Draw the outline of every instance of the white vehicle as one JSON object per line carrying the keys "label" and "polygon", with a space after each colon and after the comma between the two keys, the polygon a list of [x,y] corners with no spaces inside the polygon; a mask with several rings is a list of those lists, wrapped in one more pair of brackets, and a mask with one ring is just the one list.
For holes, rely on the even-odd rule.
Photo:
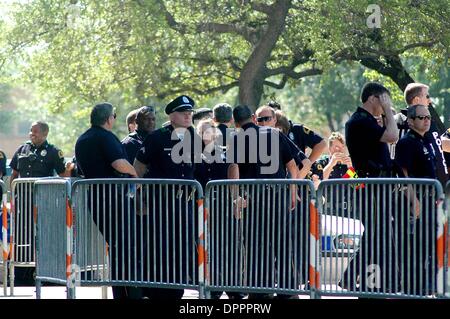
{"label": "white vehicle", "polygon": [[321,265],[322,271],[321,282],[324,284],[337,284],[351,259],[358,249],[362,235],[364,232],[364,226],[359,220],[350,218],[326,215],[321,215],[321,246],[322,256]]}

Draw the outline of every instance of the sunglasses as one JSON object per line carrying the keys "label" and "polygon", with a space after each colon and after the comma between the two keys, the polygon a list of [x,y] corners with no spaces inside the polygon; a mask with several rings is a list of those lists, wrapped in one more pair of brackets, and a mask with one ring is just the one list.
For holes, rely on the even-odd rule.
{"label": "sunglasses", "polygon": [[429,99],[430,99],[430,95],[426,95],[426,98]]}
{"label": "sunglasses", "polygon": [[414,117],[414,119],[417,118],[420,120],[426,120],[424,119],[431,120],[431,116],[429,115],[423,116],[419,115],[419,116]]}
{"label": "sunglasses", "polygon": [[117,116],[117,115],[118,114],[114,113],[112,115],[115,120]]}
{"label": "sunglasses", "polygon": [[271,121],[273,117],[271,116],[265,116],[263,117],[257,117],[257,122],[266,122]]}

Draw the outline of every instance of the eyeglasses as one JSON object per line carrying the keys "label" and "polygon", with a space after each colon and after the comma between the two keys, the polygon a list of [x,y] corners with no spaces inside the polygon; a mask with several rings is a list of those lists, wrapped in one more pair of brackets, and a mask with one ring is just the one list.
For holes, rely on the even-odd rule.
{"label": "eyeglasses", "polygon": [[417,118],[420,120],[426,120],[424,119],[431,120],[431,115],[427,115],[425,116],[417,115],[419,116],[414,117],[414,119]]}
{"label": "eyeglasses", "polygon": [[271,116],[265,116],[263,117],[257,117],[257,122],[266,122],[271,121],[273,117]]}

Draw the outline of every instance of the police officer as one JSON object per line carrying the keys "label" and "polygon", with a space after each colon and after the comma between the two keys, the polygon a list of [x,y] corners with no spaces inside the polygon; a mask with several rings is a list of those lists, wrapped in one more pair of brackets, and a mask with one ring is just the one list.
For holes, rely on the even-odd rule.
{"label": "police officer", "polygon": [[[412,216],[403,216],[405,220],[398,225],[405,225],[404,232],[408,240],[402,241],[404,246],[403,253],[405,257],[403,267],[405,293],[412,293],[413,283],[416,282],[414,293],[420,295],[424,293],[427,295],[435,292],[432,286],[433,281],[431,277],[433,273],[432,269],[436,270],[436,258],[432,258],[432,245],[435,241],[436,233],[436,217],[430,214],[433,203],[428,195],[418,190],[415,194],[410,186],[408,195],[412,209],[410,215]],[[413,105],[408,108],[407,116],[410,130],[400,139],[396,146],[396,161],[402,172],[404,177],[417,178],[426,178],[437,179],[435,153],[431,141],[427,138],[426,134],[429,130],[431,125],[431,116],[427,107],[422,105]],[[415,251],[411,257],[408,247],[409,246],[412,250],[415,246]]]}
{"label": "police officer", "polygon": [[[323,156],[314,163],[311,170],[314,178],[315,174],[319,180],[324,180],[342,178],[347,172],[349,168],[353,166],[351,160],[350,156],[345,153],[345,145],[344,136],[338,132],[332,132],[328,140],[328,146],[330,155]],[[350,208],[352,201],[347,200],[351,194],[341,193],[337,193],[337,188],[332,188],[332,202],[327,202],[326,206],[329,210],[327,214],[335,214],[339,211],[343,211],[344,217],[349,217],[354,218],[351,207]]]}
{"label": "police officer", "polygon": [[[65,170],[64,157],[62,151],[47,142],[47,138],[49,130],[48,124],[42,121],[32,122],[29,136],[31,140],[20,146],[13,156],[10,165],[12,172],[10,180],[11,186],[13,181],[18,177],[22,178],[43,177],[53,176],[55,171],[60,177],[69,177],[69,172]],[[31,281],[35,267],[26,267],[28,268],[15,267],[15,275],[19,284],[23,284],[28,285]],[[35,251],[33,242],[34,232],[32,228],[30,232],[24,234],[24,237],[18,238],[17,244],[26,244],[31,243],[31,252]],[[26,203],[28,211],[32,212],[33,194],[29,195],[30,200]],[[16,193],[16,195],[22,196],[27,199],[27,194],[23,193]],[[15,227],[20,227],[17,223]],[[27,192],[25,189],[23,192]]]}
{"label": "police officer", "polygon": [[[389,90],[377,82],[371,82],[364,85],[361,94],[362,106],[357,108],[345,125],[345,137],[352,162],[359,177],[394,177],[393,167],[387,143],[395,143],[398,138],[398,129],[391,110],[392,106]],[[360,285],[364,291],[369,288],[366,281],[368,276],[365,272],[370,270],[369,264],[376,264],[382,267],[389,264],[389,260],[385,264],[375,256],[371,256],[372,251],[379,253],[376,246],[380,240],[391,242],[389,238],[376,238],[376,234],[388,234],[392,216],[385,216],[386,221],[379,217],[380,225],[375,225],[371,223],[376,220],[376,204],[383,208],[382,197],[374,191],[366,197],[362,196],[361,198],[368,198],[368,203],[363,206],[369,209],[361,213],[361,220],[365,228],[361,241],[360,248],[348,267],[341,283],[345,287],[349,286],[354,288],[354,278],[358,276],[359,268],[358,264],[361,260],[363,272],[360,276]],[[385,126],[380,126],[375,118],[385,113]],[[383,214],[390,214],[387,202],[385,208],[378,210]],[[381,275],[388,279],[387,269],[381,269]],[[388,247],[386,254],[390,258],[393,249]],[[351,282],[345,282],[349,277]],[[360,190],[365,193],[366,188]],[[376,243],[371,240],[372,236]],[[350,276],[346,275],[348,271]]]}
{"label": "police officer", "polygon": [[[322,155],[326,148],[326,143],[324,139],[306,126],[302,124],[295,124],[291,121],[289,121],[289,129],[287,135],[297,146],[304,154],[307,147],[311,149],[311,152],[308,158],[312,164]],[[281,110],[281,106],[278,102],[274,101],[269,101],[268,106],[269,106],[276,110]]]}
{"label": "police officer", "polygon": [[[264,186],[260,191],[260,196],[249,201],[247,209],[248,213],[244,214],[249,220],[243,225],[250,225],[248,229],[243,230],[249,234],[246,244],[250,251],[247,255],[246,272],[250,285],[271,285],[274,279],[272,275],[275,264],[281,276],[279,286],[287,281],[282,272],[286,270],[290,272],[292,252],[282,249],[278,255],[278,248],[282,244],[278,240],[279,235],[287,239],[289,235],[285,233],[291,220],[289,210],[296,207],[296,194],[293,188],[291,194],[280,192]],[[295,177],[297,173],[297,169],[293,154],[286,140],[282,138],[279,130],[269,127],[261,127],[254,124],[256,120],[249,107],[244,105],[234,107],[233,114],[236,127],[241,129],[235,136],[229,151],[232,161],[228,170],[228,179],[235,179],[286,178],[287,175]],[[262,247],[270,247],[266,257],[270,264],[269,269],[262,273],[262,264],[256,259]],[[283,223],[269,231],[262,225],[270,225],[275,226],[271,221],[271,217]],[[270,203],[268,199],[271,192],[276,192],[275,201]],[[245,206],[245,199],[235,197],[235,201]],[[249,298],[267,297],[266,295],[250,294]],[[277,207],[276,212],[268,207]],[[260,149],[265,149],[268,153],[264,154]]]}
{"label": "police officer", "polygon": [[62,151],[51,144],[47,143],[47,138],[49,130],[48,124],[39,120],[38,122],[32,123],[29,136],[31,140],[20,146],[13,156],[10,165],[12,169],[11,182],[18,177],[24,178],[31,177],[44,177],[53,176],[55,171],[60,177],[67,177],[70,175],[66,172],[64,158]]}
{"label": "police officer", "polygon": [[155,129],[155,123],[156,119],[155,114],[155,108],[152,106],[143,106],[137,111],[136,116],[136,130],[130,134],[125,138],[121,142],[127,154],[128,159],[131,165],[133,164],[136,155],[138,151],[142,146],[143,142],[149,133]]}
{"label": "police officer", "polygon": [[[196,163],[201,162],[201,139],[195,132],[192,126],[192,115],[195,103],[189,96],[181,95],[166,105],[165,111],[170,120],[170,125],[156,130],[149,134],[145,140],[142,148],[138,151],[134,164],[139,177],[166,179],[182,179],[193,180]],[[149,280],[180,281],[186,282],[193,276],[192,272],[197,270],[189,267],[187,259],[191,260],[192,256],[187,255],[194,246],[191,236],[186,235],[192,233],[196,223],[196,218],[193,213],[192,203],[185,192],[173,203],[171,199],[159,201],[159,191],[155,189],[156,195],[154,205],[159,212],[162,208],[162,216],[158,214],[148,222],[153,224],[147,229],[161,229],[152,245],[156,247],[162,247],[162,251],[158,248],[154,254],[151,248],[149,258],[156,261],[147,266],[151,268]],[[151,299],[182,299],[184,289],[146,288],[145,295]],[[174,150],[182,144],[182,154]],[[189,246],[189,251],[181,248]],[[170,230],[166,229],[166,225],[170,225]],[[155,271],[157,278],[152,278]],[[161,259],[165,265],[160,266]],[[165,272],[166,267],[172,271]],[[172,269],[176,269],[174,277]],[[183,247],[179,246],[182,239]],[[198,153],[195,147],[199,146]],[[164,241],[167,235],[168,242]]]}
{"label": "police officer", "polygon": [[[94,106],[90,115],[91,127],[78,138],[75,147],[75,154],[79,168],[85,179],[129,177],[137,177],[136,171],[128,161],[119,139],[111,132],[117,116],[111,103],[101,103]],[[126,248],[130,246],[128,232],[132,232],[133,218],[134,214],[128,211],[125,196],[121,190],[116,188],[103,187],[104,185],[92,186],[92,194],[90,202],[91,212],[94,221],[110,246],[111,270],[111,280],[119,280],[123,269],[126,274],[129,263],[133,264],[133,259],[130,252]],[[114,299],[126,299],[139,297],[138,289],[127,286],[118,286],[112,285]],[[118,224],[114,224],[116,220],[123,220]],[[106,227],[112,223],[116,227]],[[108,202],[117,204],[107,206]]]}

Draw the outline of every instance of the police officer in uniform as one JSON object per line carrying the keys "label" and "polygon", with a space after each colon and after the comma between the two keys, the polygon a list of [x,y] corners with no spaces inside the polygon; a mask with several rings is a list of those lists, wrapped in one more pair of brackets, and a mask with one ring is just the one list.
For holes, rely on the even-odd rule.
{"label": "police officer in uniform", "polygon": [[[194,173],[197,163],[201,162],[201,139],[195,132],[192,126],[192,115],[195,103],[189,96],[181,95],[166,105],[165,111],[170,120],[170,125],[156,130],[147,136],[142,147],[137,153],[134,165],[139,177],[163,179],[181,179],[194,180]],[[189,194],[182,193],[174,202],[170,199],[168,203],[163,198],[160,203],[158,190],[156,190],[155,201],[152,205],[159,211],[161,206],[162,216],[158,213],[150,219],[148,229],[161,229],[162,231],[156,235],[156,242],[151,243],[155,247],[163,247],[161,252],[158,248],[154,255],[152,248],[150,252],[150,264],[146,266],[151,268],[149,281],[161,280],[166,281],[189,281],[194,275],[187,259],[191,260],[193,256],[188,256],[185,247],[189,247],[191,253],[194,246],[191,236],[187,236],[186,231],[190,235],[196,228],[197,222],[193,212],[192,202],[189,198]],[[145,295],[151,299],[182,299],[184,289],[145,288]],[[181,145],[183,146],[182,154],[176,152],[175,148]],[[175,225],[175,232],[171,226],[167,233],[166,225]],[[161,259],[164,264],[161,271],[160,267]],[[179,240],[183,240],[182,247],[179,246]],[[165,272],[166,267],[170,269],[169,273]],[[155,271],[157,278],[152,278]],[[164,241],[167,235],[169,242]],[[182,156],[181,160],[175,156]],[[174,268],[176,274],[171,273]],[[199,146],[198,152],[194,149]]]}
{"label": "police officer in uniform", "polygon": [[[377,82],[371,82],[364,85],[361,95],[362,104],[345,124],[345,138],[352,162],[359,177],[394,177],[393,165],[388,148],[388,143],[395,143],[398,138],[398,129],[391,110],[392,106],[389,90]],[[356,276],[360,275],[360,284],[363,291],[380,288],[367,285],[368,273],[370,269],[369,265],[376,264],[382,267],[389,264],[393,248],[388,247],[387,252],[380,252],[377,246],[380,240],[387,240],[388,244],[394,242],[388,238],[376,238],[374,244],[370,237],[385,233],[389,234],[388,230],[391,225],[392,216],[383,215],[390,213],[389,203],[383,203],[386,205],[385,212],[379,209],[382,214],[383,218],[379,218],[381,225],[375,225],[371,223],[376,220],[376,205],[383,207],[382,199],[375,191],[360,198],[368,198],[367,211],[361,212],[361,221],[365,228],[358,251],[344,274],[341,286],[354,288]],[[388,259],[385,263],[371,254],[372,251],[381,255],[386,254]],[[385,126],[380,126],[375,118],[385,113]],[[387,273],[393,271],[382,268],[380,274],[386,278],[394,278]],[[359,261],[361,261],[363,273],[359,274]],[[366,192],[366,188],[359,190],[363,193]],[[350,282],[345,281],[350,278]]]}
{"label": "police officer in uniform", "polygon": [[[404,246],[403,253],[405,257],[403,267],[403,274],[406,275],[403,281],[404,285],[405,293],[425,294],[428,295],[435,292],[433,287],[431,278],[433,269],[436,270],[436,258],[431,256],[432,245],[436,240],[436,216],[431,216],[431,207],[435,204],[431,202],[430,197],[424,192],[421,194],[418,189],[415,195],[411,188],[409,197],[412,208],[409,216],[403,216],[404,221],[398,225],[404,225],[404,233],[407,240],[402,241]],[[396,161],[402,172],[404,177],[417,178],[424,178],[437,179],[435,152],[431,142],[426,135],[430,128],[431,124],[431,118],[430,113],[427,107],[422,105],[413,105],[408,108],[407,116],[410,130],[400,139],[396,146]],[[409,256],[408,246],[412,249],[416,247],[413,257]],[[416,291],[412,291],[414,281],[416,284]]]}
{"label": "police officer in uniform", "polygon": [[139,150],[142,146],[143,142],[149,133],[151,133],[155,128],[155,108],[152,106],[144,106],[137,110],[136,117],[136,130],[130,134],[125,138],[121,142],[127,154],[130,164],[133,164],[136,155]]}
{"label": "police officer in uniform", "polygon": [[[313,180],[317,177],[319,181],[324,180],[342,178],[347,172],[349,168],[353,166],[351,160],[350,156],[345,154],[345,143],[343,135],[338,132],[333,132],[328,139],[328,146],[330,155],[323,156],[314,163],[313,164],[311,169]],[[332,215],[337,213],[335,212],[342,212],[344,217],[349,217],[354,218],[352,211],[352,201],[348,199],[350,195],[345,192],[338,193],[336,188],[333,188],[331,194],[327,194],[332,197],[332,202],[330,197],[325,205],[328,211],[327,214]]]}
{"label": "police officer in uniform", "polygon": [[[20,146],[13,156],[10,165],[12,172],[10,181],[11,185],[16,178],[46,177],[53,176],[55,171],[60,177],[68,177],[69,175],[65,168],[64,157],[62,151],[47,142],[47,138],[49,130],[48,124],[41,121],[32,123],[29,136],[31,140]],[[23,283],[27,284],[31,282],[35,267],[28,267],[24,268],[20,267],[15,267],[15,275],[19,285]],[[24,240],[23,243],[17,242],[17,244],[26,244],[31,243],[31,251],[34,251],[33,243],[34,233],[32,229],[30,233],[26,234],[21,238],[16,241]],[[28,211],[32,212],[33,198],[31,193],[30,200],[26,203]],[[27,196],[23,192],[20,196]]]}
{"label": "police officer in uniform", "polygon": [[[78,138],[75,147],[75,154],[80,172],[86,179],[137,177],[136,172],[132,165],[128,162],[127,157],[119,140],[111,131],[117,118],[111,103],[101,103],[94,106],[90,115],[91,127]],[[93,220],[110,247],[109,251],[111,270],[111,280],[121,280],[122,270],[126,275],[128,271],[128,264],[133,269],[133,257],[127,247],[135,248],[128,240],[130,236],[128,232],[134,233],[132,229],[134,213],[128,210],[129,204],[122,189],[97,185],[92,187],[88,202]],[[127,286],[118,286],[112,285],[114,299],[132,299],[140,297],[139,288]],[[116,220],[124,221],[115,225]],[[116,227],[106,227],[111,224]]]}
{"label": "police officer in uniform", "polygon": [[[235,179],[286,178],[286,176],[297,177],[297,169],[292,150],[285,140],[281,137],[282,133],[278,130],[270,127],[261,127],[254,124],[256,119],[249,107],[244,105],[234,107],[233,114],[236,127],[241,129],[234,137],[229,153],[232,162],[228,170],[228,179]],[[258,284],[269,285],[274,280],[272,271],[267,271],[263,274],[261,268],[262,264],[255,261],[260,249],[264,244],[266,248],[271,246],[270,251],[266,257],[271,264],[270,269],[278,268],[281,278],[277,285],[281,285],[288,280],[280,273],[286,270],[291,273],[292,252],[287,250],[277,254],[277,247],[282,244],[278,240],[279,235],[286,238],[290,235],[285,233],[291,220],[289,211],[296,207],[296,193],[287,194],[282,192],[275,195],[275,203],[269,203],[267,198],[271,198],[271,192],[278,192],[270,187],[261,189],[260,196],[249,201],[247,211],[244,215],[249,219],[247,225],[254,229],[253,234],[250,228],[243,231],[250,233],[247,245],[250,251],[247,255],[246,273],[251,287]],[[276,226],[269,222],[268,211],[275,215],[274,219],[287,222],[268,231],[262,225]],[[263,147],[267,150],[267,155],[270,160],[264,159],[260,151]],[[259,298],[268,296],[259,294],[250,294],[248,298]],[[273,204],[277,207],[276,212],[270,209]],[[242,199],[236,198],[236,202],[242,202]],[[254,154],[256,154],[256,160],[253,160]],[[265,205],[266,210],[262,210]],[[271,169],[267,170],[269,165]]]}
{"label": "police officer in uniform", "polygon": [[18,148],[11,161],[10,166],[12,169],[11,182],[18,177],[22,178],[33,177],[44,177],[53,176],[55,171],[60,177],[68,177],[65,167],[64,158],[62,151],[47,142],[47,137],[49,130],[47,123],[39,121],[32,123],[30,131],[30,140]]}

